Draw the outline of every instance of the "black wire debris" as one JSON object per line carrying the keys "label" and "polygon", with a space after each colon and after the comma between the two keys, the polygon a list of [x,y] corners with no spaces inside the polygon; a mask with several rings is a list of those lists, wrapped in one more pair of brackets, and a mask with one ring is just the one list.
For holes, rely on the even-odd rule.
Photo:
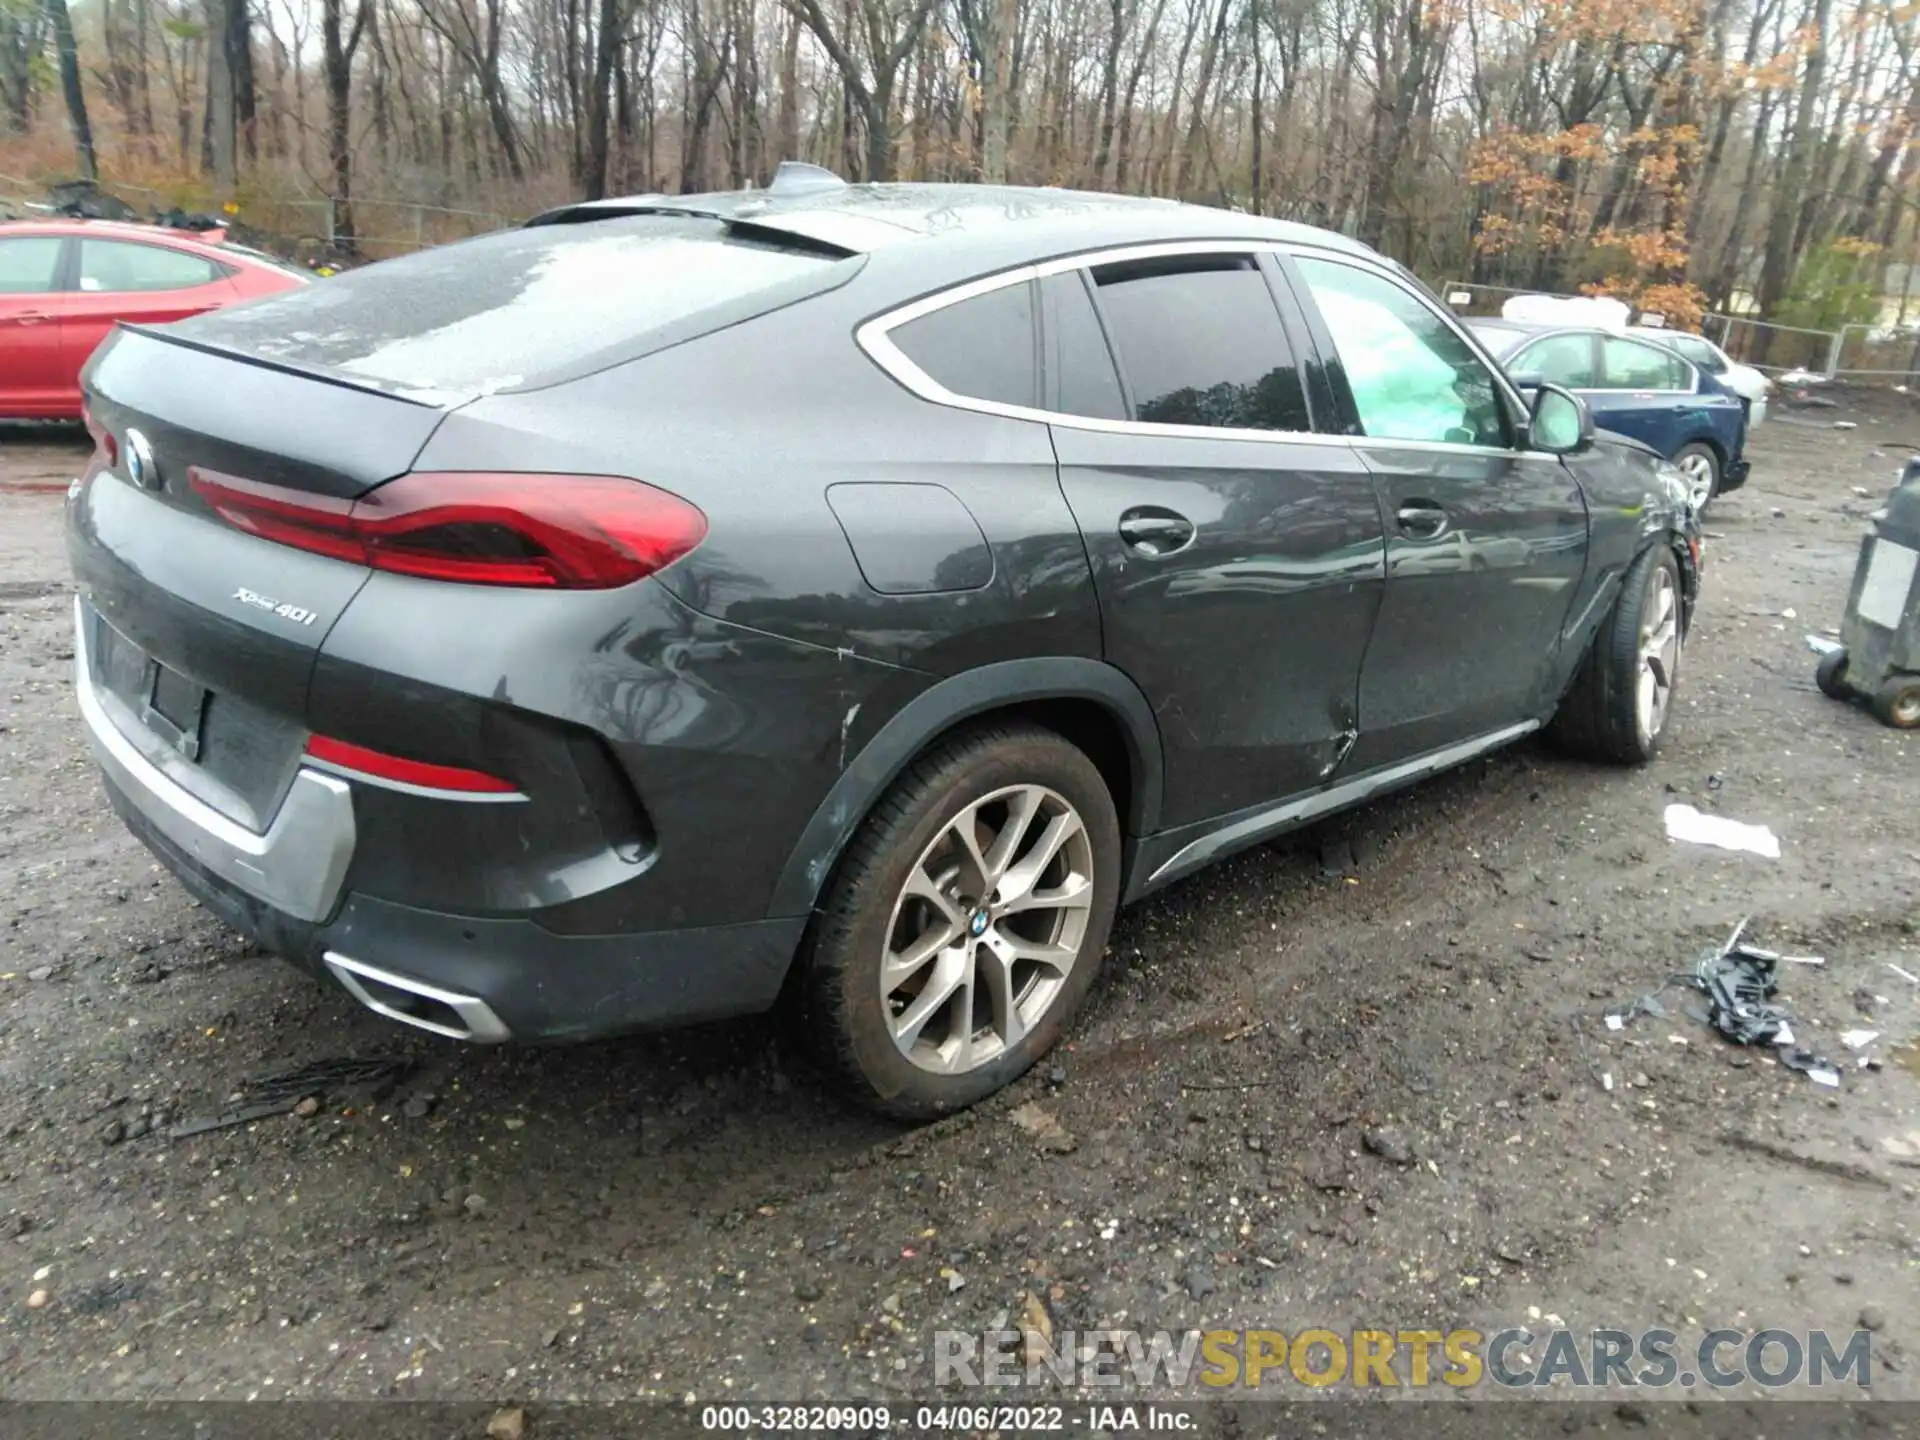
{"label": "black wire debris", "polygon": [[1816,1083],[1836,1088],[1839,1083],[1839,1069],[1824,1057],[1795,1046],[1789,1008],[1773,1002],[1778,991],[1777,972],[1782,963],[1822,966],[1825,959],[1817,956],[1786,956],[1742,941],[1751,917],[1741,920],[1725,944],[1702,955],[1692,971],[1673,974],[1657,989],[1608,1015],[1609,1028],[1618,1029],[1637,1014],[1663,1019],[1669,1013],[1659,994],[1673,985],[1696,990],[1707,998],[1705,1009],[1691,1008],[1688,1013],[1739,1046],[1775,1046],[1780,1064],[1805,1074]]}

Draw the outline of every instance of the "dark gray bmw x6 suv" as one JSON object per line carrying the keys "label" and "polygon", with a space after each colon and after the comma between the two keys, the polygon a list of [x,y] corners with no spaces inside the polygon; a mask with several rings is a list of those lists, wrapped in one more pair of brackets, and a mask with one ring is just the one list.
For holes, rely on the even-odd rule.
{"label": "dark gray bmw x6 suv", "polygon": [[467,1040],[572,1040],[789,1004],[832,1067],[869,1103],[911,1117],[962,1106],[1009,1082],[1049,1047],[1095,978],[1115,909],[1232,851],[1550,726],[1578,752],[1634,763],[1659,744],[1699,578],[1698,533],[1676,476],[1645,450],[1595,435],[1578,399],[1549,387],[1527,408],[1495,363],[1401,267],[1336,234],[1222,211],[1095,195],[983,187],[857,186],[791,168],[763,192],[601,202],[165,329],[121,328],[84,376],[95,456],[69,498],[80,708],[114,805],[196,896],[231,924],[394,1020]]}

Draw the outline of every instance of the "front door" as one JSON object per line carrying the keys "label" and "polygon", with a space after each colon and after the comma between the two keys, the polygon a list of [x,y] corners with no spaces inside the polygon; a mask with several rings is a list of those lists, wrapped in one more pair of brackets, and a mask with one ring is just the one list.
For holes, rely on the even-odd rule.
{"label": "front door", "polygon": [[1317,788],[1336,769],[1355,740],[1360,665],[1382,595],[1384,543],[1378,500],[1361,458],[1339,438],[1316,434],[1297,354],[1308,347],[1296,308],[1254,253],[1226,251],[1121,261],[1047,279],[1044,350],[1061,483],[1087,543],[1101,612],[1105,656],[1135,680],[1157,714],[1165,757],[1166,825],[1179,827]]}
{"label": "front door", "polygon": [[59,293],[61,264],[68,241],[60,236],[0,236],[0,416],[40,416],[50,414],[61,392],[61,308],[65,297]]}
{"label": "front door", "polygon": [[1359,453],[1376,478],[1387,523],[1387,576],[1383,603],[1360,678],[1360,739],[1345,771],[1355,774],[1472,741],[1539,716],[1558,698],[1546,692],[1586,559],[1588,516],[1581,488],[1559,458],[1517,448],[1515,419],[1490,369],[1442,311],[1395,276],[1360,261],[1301,253],[1292,262],[1314,307],[1316,337],[1338,357],[1333,388]]}

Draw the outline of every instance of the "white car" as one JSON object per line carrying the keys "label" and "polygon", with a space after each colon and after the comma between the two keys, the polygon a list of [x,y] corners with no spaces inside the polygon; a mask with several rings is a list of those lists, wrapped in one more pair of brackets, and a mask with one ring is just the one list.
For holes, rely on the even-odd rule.
{"label": "white car", "polygon": [[1765,419],[1769,392],[1773,382],[1757,369],[1735,362],[1717,345],[1700,335],[1650,326],[1636,326],[1627,328],[1627,333],[1662,344],[1710,375],[1724,387],[1749,403],[1748,427],[1759,425]]}

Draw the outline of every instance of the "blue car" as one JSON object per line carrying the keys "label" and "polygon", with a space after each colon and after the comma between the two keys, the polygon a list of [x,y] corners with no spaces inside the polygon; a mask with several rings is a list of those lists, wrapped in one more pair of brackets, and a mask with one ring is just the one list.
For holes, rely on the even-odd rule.
{"label": "blue car", "polygon": [[1469,318],[1466,323],[1522,389],[1545,381],[1576,392],[1589,404],[1596,426],[1648,445],[1684,472],[1696,513],[1718,495],[1737,489],[1748,479],[1749,462],[1743,457],[1747,426],[1746,409],[1739,397],[1677,353],[1661,345],[1592,327],[1537,325],[1510,320]]}

